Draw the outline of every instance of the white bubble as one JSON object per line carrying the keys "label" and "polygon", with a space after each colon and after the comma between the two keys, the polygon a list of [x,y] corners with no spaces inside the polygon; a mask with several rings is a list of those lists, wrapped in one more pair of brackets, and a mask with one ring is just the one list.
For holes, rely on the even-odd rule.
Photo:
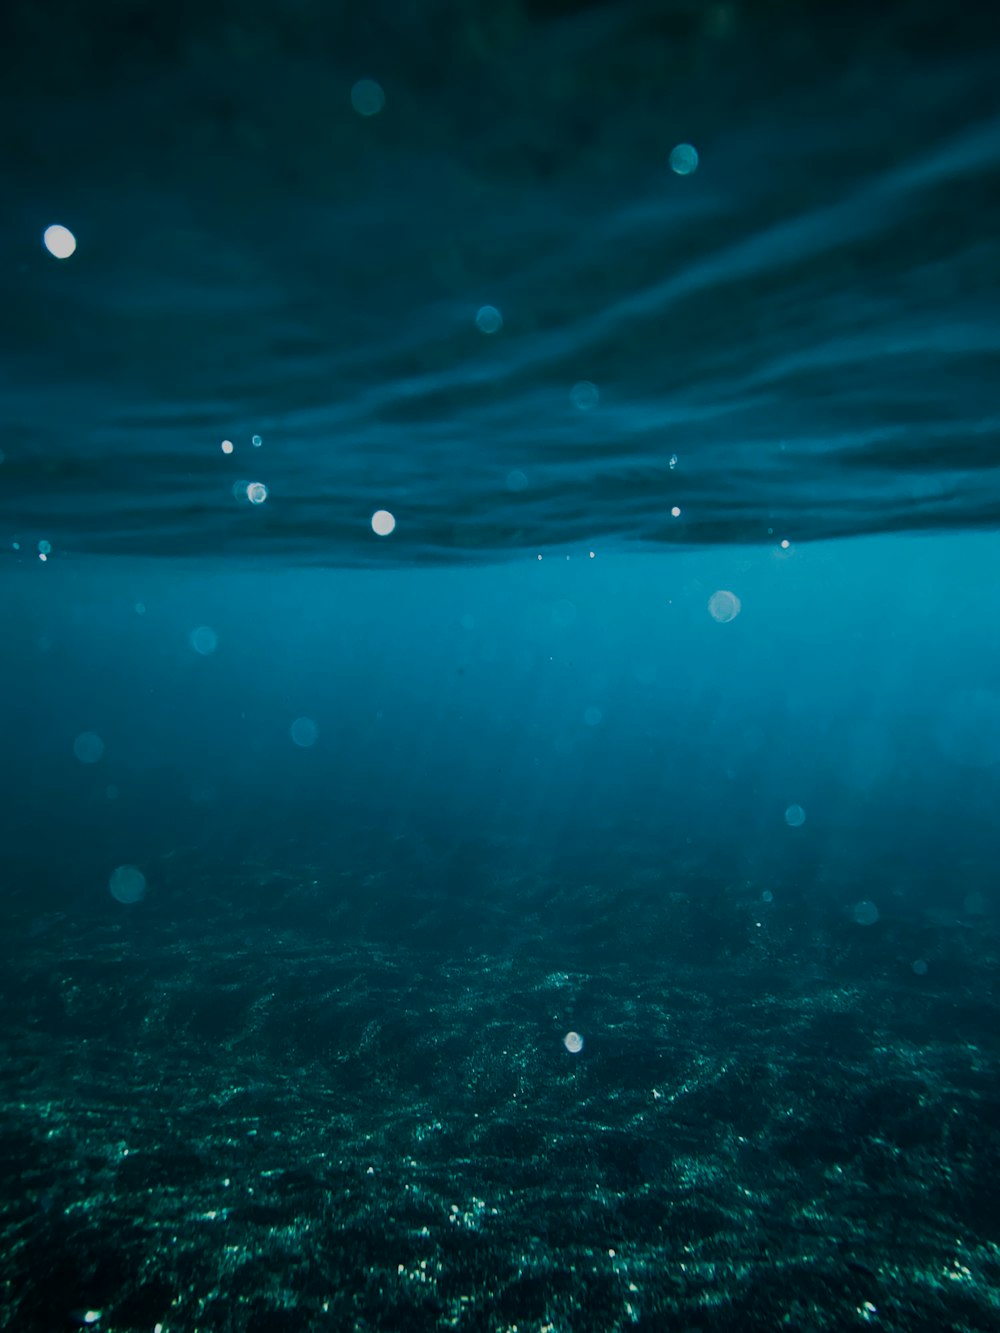
{"label": "white bubble", "polygon": [[574,1031],[570,1031],[563,1037],[563,1043],[566,1050],[571,1053],[576,1054],[582,1051],[584,1044],[584,1039],[580,1034]]}
{"label": "white bubble", "polygon": [[389,535],[394,531],[396,524],[396,520],[392,513],[386,510],[378,510],[372,515],[371,522],[372,529],[375,534],[384,537]]}
{"label": "white bubble", "polygon": [[110,877],[109,886],[112,896],[122,904],[132,904],[139,901],[144,897],[146,889],[146,878],[139,869],[133,865],[126,864],[117,867]]}
{"label": "white bubble", "polygon": [[208,656],[215,652],[218,642],[217,633],[210,626],[202,626],[193,630],[189,637],[190,644],[195,651],[201,655]]}
{"label": "white bubble", "polygon": [[683,143],[674,147],[670,154],[669,160],[671,168],[677,175],[686,176],[692,174],[697,170],[699,159],[698,151],[690,144]]}
{"label": "white bubble", "polygon": [[762,900],[766,903],[773,903],[773,895],[772,891],[768,890],[764,890],[762,893]]}
{"label": "white bubble", "polygon": [[232,454],[234,450],[234,446],[231,440],[226,439],[221,442],[221,449],[224,454],[228,455]]}
{"label": "white bubble", "polygon": [[676,454],[673,454],[668,461],[668,465],[671,470],[675,469],[678,463],[678,458]]}
{"label": "white bubble", "polygon": [[351,102],[355,111],[362,116],[368,117],[378,114],[383,108],[385,104],[385,94],[380,84],[374,80],[367,78],[362,78],[355,83],[351,90]]}
{"label": "white bubble", "polygon": [[250,482],[246,488],[246,494],[251,503],[257,505],[262,504],[267,499],[268,493],[266,486],[260,482]]}
{"label": "white bubble", "polygon": [[708,603],[708,610],[713,619],[719,623],[728,623],[732,621],[739,615],[741,608],[741,601],[732,591],[720,590],[712,594]]}
{"label": "white bubble", "polygon": [[786,809],[784,817],[787,824],[791,827],[800,827],[804,824],[806,817],[804,809],[799,804],[792,804]]}
{"label": "white bubble", "polygon": [[855,922],[860,925],[867,926],[875,924],[879,919],[879,912],[877,906],[871,900],[862,900],[855,904],[852,914]]}
{"label": "white bubble", "polygon": [[262,446],[262,437],[258,434],[254,434],[252,437],[252,447],[258,448]]}
{"label": "white bubble", "polygon": [[585,709],[583,717],[585,725],[592,727],[598,726],[602,720],[602,710],[596,706],[592,705]]}
{"label": "white bubble", "polygon": [[599,392],[595,384],[589,381],[581,381],[574,385],[570,395],[573,406],[582,411],[590,410],[597,406],[599,399]]}
{"label": "white bubble", "polygon": [[69,229],[62,225],[54,224],[47,227],[43,234],[43,243],[50,254],[59,259],[66,259],[73,255],[76,249],[76,239]]}
{"label": "white bubble", "polygon": [[673,506],[670,511],[672,516],[676,518],[680,517],[681,513],[681,509],[677,506]]}
{"label": "white bubble", "polygon": [[291,738],[296,745],[302,748],[309,748],[317,743],[319,732],[316,723],[308,717],[300,717],[293,722],[290,729]]}
{"label": "white bubble", "polygon": [[84,732],[76,737],[73,744],[74,755],[83,764],[96,764],[102,759],[105,753],[105,744],[100,736],[92,732]]}
{"label": "white bubble", "polygon": [[480,331],[486,334],[494,334],[502,328],[503,320],[500,311],[492,305],[486,305],[480,308],[476,316],[476,324]]}
{"label": "white bubble", "polygon": [[513,492],[519,492],[524,490],[528,484],[528,479],[523,471],[515,469],[508,473],[506,480],[507,489]]}

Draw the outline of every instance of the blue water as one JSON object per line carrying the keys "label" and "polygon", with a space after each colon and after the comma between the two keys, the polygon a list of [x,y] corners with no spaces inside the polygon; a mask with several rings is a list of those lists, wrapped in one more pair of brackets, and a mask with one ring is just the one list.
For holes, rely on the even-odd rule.
{"label": "blue water", "polygon": [[[0,21],[0,579],[3,675],[0,792],[0,1328],[489,1330],[990,1330],[997,1326],[1000,903],[996,888],[1000,708],[996,459],[1000,445],[1000,23],[985,5],[545,2],[264,8],[253,4],[95,4],[10,5]],[[53,223],[72,232],[74,253],[59,259],[42,239]]]}

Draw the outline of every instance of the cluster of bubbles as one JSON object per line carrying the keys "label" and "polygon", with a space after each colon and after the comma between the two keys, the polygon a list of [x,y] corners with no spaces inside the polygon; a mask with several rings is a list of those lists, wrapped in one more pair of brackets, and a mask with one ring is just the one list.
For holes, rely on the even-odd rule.
{"label": "cluster of bubbles", "polygon": [[[378,115],[385,107],[386,97],[383,87],[374,79],[366,77],[357,80],[350,89],[350,104],[357,115],[368,118]],[[54,223],[45,227],[42,237],[44,247],[55,259],[66,260],[76,252],[77,242],[72,232],[64,224]],[[679,143],[669,154],[669,166],[676,175],[687,176],[695,173],[699,162],[698,151],[689,143]],[[583,412],[594,410],[598,404],[600,396],[597,386],[592,381],[582,380],[573,385],[569,396],[574,407]],[[503,316],[497,306],[486,304],[478,309],[475,318],[476,327],[484,334],[493,335],[503,328]],[[268,490],[264,483],[257,481],[234,483],[233,490],[238,499],[244,497],[256,506],[263,504],[268,497]],[[394,530],[396,521],[388,511],[379,510],[372,517],[371,526],[376,535],[387,536]],[[509,491],[516,492],[526,488],[527,480],[523,472],[514,469],[506,478]],[[231,439],[221,441],[221,451],[228,456],[234,453],[236,447]],[[251,443],[256,449],[262,446],[262,437],[254,433]],[[40,559],[45,561],[49,549],[42,550],[40,543]],[[680,516],[680,509],[675,506],[670,512],[675,518]],[[732,619],[738,611],[738,601],[736,611],[720,619]],[[672,469],[678,460],[673,455],[669,464]]]}

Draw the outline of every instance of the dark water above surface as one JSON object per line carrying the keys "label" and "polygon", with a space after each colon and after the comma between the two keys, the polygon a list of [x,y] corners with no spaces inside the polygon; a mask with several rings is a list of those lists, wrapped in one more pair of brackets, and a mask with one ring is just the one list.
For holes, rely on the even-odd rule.
{"label": "dark water above surface", "polygon": [[[1000,10],[963,4],[513,3],[331,5],[15,3],[0,15],[0,848],[0,1329],[258,1333],[310,1330],[505,1333],[916,1331],[989,1333],[1000,1325],[1000,838],[1000,603],[996,491],[1000,318]],[[76,252],[60,260],[41,241],[51,223],[71,229]]]}
{"label": "dark water above surface", "polygon": [[[27,550],[43,539],[66,552],[253,557],[322,565],[503,559],[556,546],[793,541],[864,532],[989,526],[995,522],[1000,264],[1000,22],[992,5],[679,3],[331,6],[178,5],[156,14],[124,4],[6,6],[2,47],[4,300],[0,329],[3,534]],[[44,252],[40,235],[50,222],[70,227],[79,248],[64,262]],[[357,114],[351,92],[360,79],[377,80],[385,99],[377,115]],[[398,520],[391,542],[374,541],[369,519],[384,508]],[[700,154],[693,174],[672,171],[671,150],[688,143]],[[475,320],[483,306],[499,310],[503,327],[485,334]],[[247,502],[251,482],[267,487],[265,503]]]}

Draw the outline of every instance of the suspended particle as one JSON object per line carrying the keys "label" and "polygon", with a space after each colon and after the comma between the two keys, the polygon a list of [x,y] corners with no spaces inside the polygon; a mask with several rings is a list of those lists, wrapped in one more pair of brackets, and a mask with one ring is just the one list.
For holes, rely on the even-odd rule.
{"label": "suspended particle", "polygon": [[589,411],[596,407],[599,401],[599,392],[595,384],[589,381],[581,381],[574,385],[570,395],[572,403],[578,410]]}
{"label": "suspended particle", "polygon": [[43,233],[43,243],[48,252],[58,259],[66,259],[73,255],[77,246],[76,240],[72,232],[64,226],[58,224],[54,224],[47,227]]}
{"label": "suspended particle", "polygon": [[671,168],[677,175],[684,176],[692,174],[696,171],[699,163],[699,156],[697,151],[691,144],[683,143],[674,147],[670,154],[669,160]]}
{"label": "suspended particle", "polygon": [[741,601],[733,592],[726,590],[717,590],[710,598],[708,604],[709,613],[717,623],[728,623],[732,621],[739,615],[741,608]]}
{"label": "suspended particle", "polygon": [[379,113],[385,105],[385,94],[380,84],[372,79],[364,78],[357,81],[353,86],[351,92],[351,102],[354,109],[357,113],[365,117],[370,117]]}
{"label": "suspended particle", "polygon": [[480,308],[476,316],[476,324],[480,331],[486,334],[494,334],[502,328],[503,320],[500,311],[492,305],[486,305]]}

